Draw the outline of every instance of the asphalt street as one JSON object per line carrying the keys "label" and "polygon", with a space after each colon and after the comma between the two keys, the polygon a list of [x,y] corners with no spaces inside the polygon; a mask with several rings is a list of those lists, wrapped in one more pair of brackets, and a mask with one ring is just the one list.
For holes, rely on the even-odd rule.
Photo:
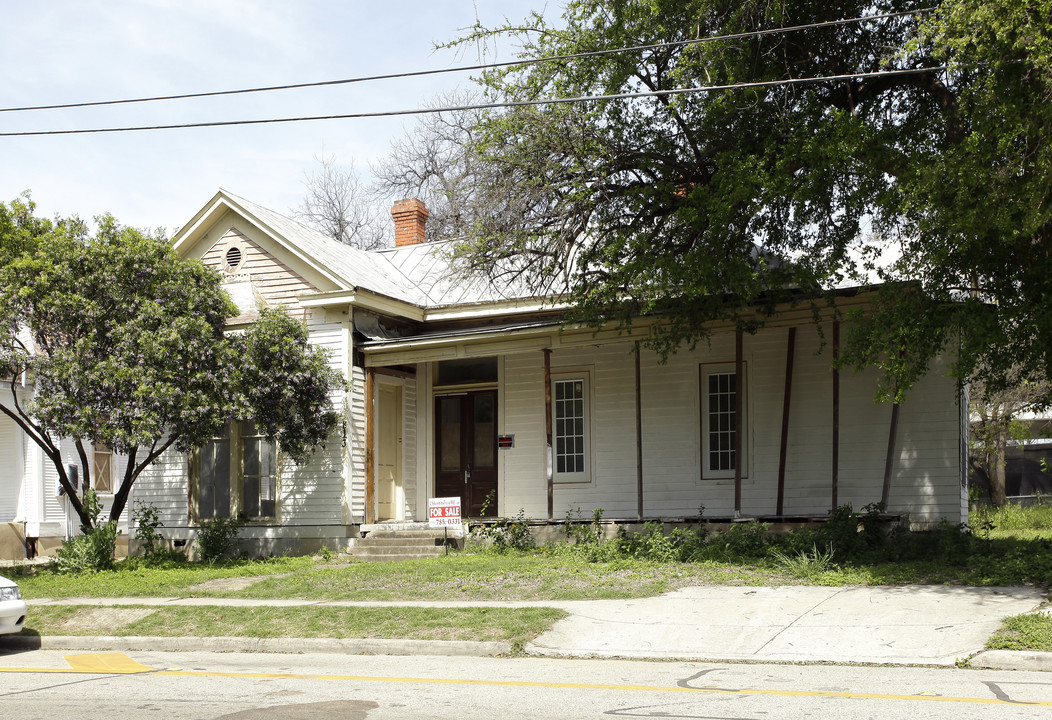
{"label": "asphalt street", "polygon": [[38,650],[0,653],[0,704],[5,718],[51,720],[72,717],[82,720],[197,718],[204,720],[295,720],[319,718],[403,719],[440,718],[513,720],[517,718],[721,718],[730,719],[811,718],[930,718],[1000,720],[1049,717],[1052,707],[1052,677],[1048,673],[947,668],[747,664],[534,658],[476,658],[210,653],[74,653]]}

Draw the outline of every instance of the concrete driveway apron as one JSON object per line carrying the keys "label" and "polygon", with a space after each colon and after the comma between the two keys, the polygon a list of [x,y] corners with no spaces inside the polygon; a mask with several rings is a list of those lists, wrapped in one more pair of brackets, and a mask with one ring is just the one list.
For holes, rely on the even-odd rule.
{"label": "concrete driveway apron", "polygon": [[1034,610],[1044,600],[1038,590],[1025,587],[987,588],[944,586],[838,587],[789,586],[779,587],[735,587],[687,587],[659,597],[625,601],[593,601],[573,605],[572,614],[528,646],[527,651],[537,655],[800,662],[837,662],[950,665],[979,651],[1004,617]]}

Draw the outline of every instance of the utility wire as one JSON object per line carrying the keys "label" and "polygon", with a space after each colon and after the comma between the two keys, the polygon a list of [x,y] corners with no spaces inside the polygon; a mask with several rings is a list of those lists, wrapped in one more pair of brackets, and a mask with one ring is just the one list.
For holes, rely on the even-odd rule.
{"label": "utility wire", "polygon": [[562,98],[498,102],[371,112],[246,120],[217,121],[160,125],[38,131],[0,132],[0,137],[13,137],[87,134],[254,125],[345,119],[359,119],[416,115],[473,110],[480,110],[642,98],[663,97],[684,94],[695,94],[728,90],[747,89],[831,82],[879,77],[890,77],[944,71],[950,66],[938,66],[813,77],[672,89]]}
{"label": "utility wire", "polygon": [[495,69],[518,66],[522,67],[548,62],[571,60],[621,53],[682,47],[704,43],[748,38],[907,16],[930,12],[935,8],[923,8],[914,10],[753,31],[665,43],[632,46],[628,47],[503,62],[399,73],[394,73],[334,80],[220,91],[181,94],[114,100],[18,107],[0,108],[0,113],[79,108],[245,94],[350,84],[374,81],[421,77],[441,74]]}

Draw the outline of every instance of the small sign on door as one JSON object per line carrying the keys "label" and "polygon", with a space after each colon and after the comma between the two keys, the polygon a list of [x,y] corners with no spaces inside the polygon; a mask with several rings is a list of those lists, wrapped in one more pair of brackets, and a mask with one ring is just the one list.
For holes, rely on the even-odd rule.
{"label": "small sign on door", "polygon": [[461,509],[461,497],[443,497],[441,498],[429,498],[428,503],[428,513],[429,527],[444,527],[462,524]]}

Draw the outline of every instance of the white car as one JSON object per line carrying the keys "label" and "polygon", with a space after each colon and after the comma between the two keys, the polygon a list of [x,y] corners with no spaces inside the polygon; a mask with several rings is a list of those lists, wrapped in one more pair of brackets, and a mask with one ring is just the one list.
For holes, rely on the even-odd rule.
{"label": "white car", "polygon": [[25,622],[27,610],[26,604],[21,598],[20,591],[16,583],[0,575],[0,634],[18,633],[22,631]]}

